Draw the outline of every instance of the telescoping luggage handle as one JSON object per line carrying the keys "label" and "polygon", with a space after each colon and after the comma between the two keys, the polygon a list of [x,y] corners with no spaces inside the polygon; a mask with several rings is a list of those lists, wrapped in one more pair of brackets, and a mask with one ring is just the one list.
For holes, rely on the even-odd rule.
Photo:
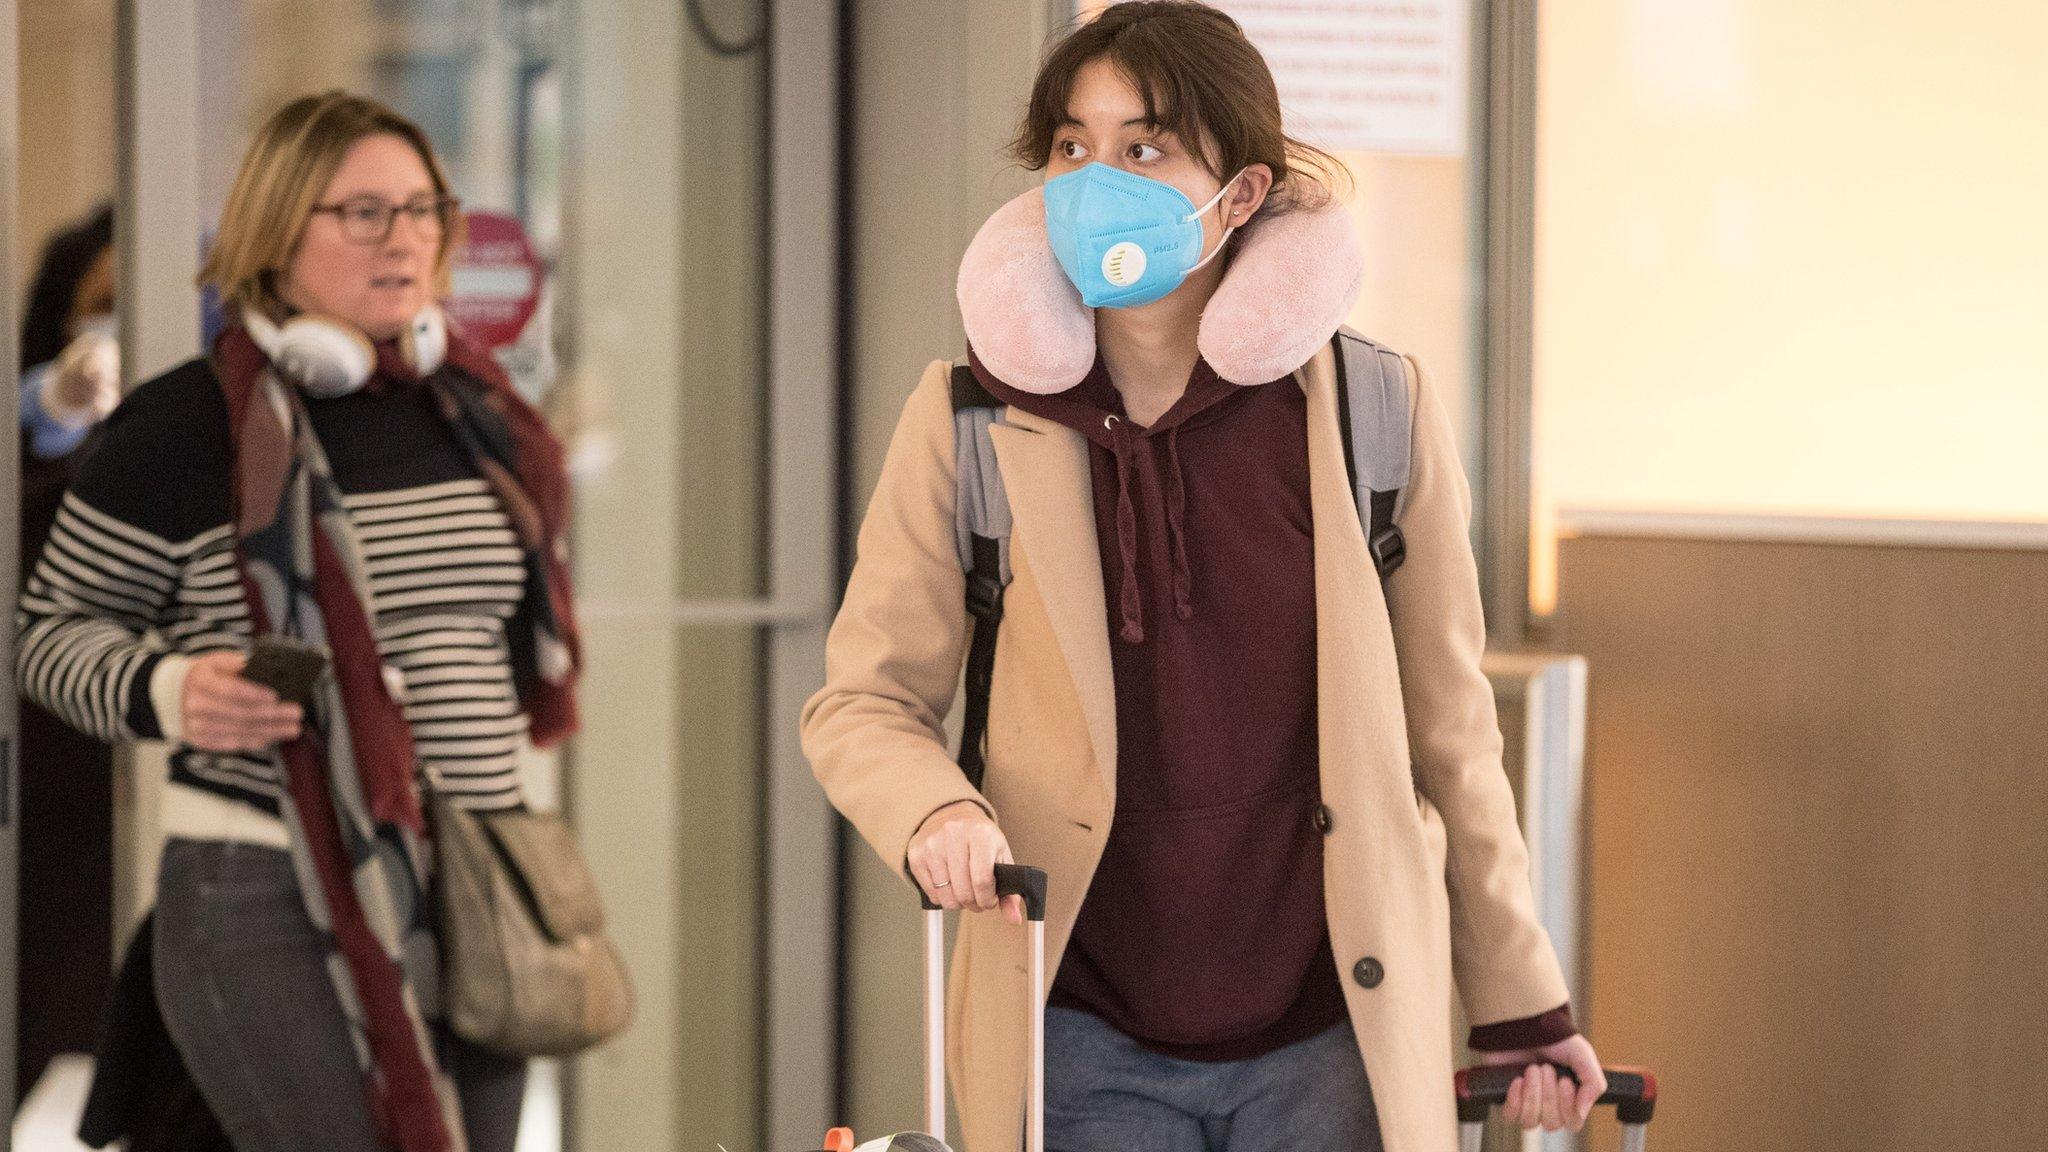
{"label": "telescoping luggage handle", "polygon": [[[1029,1085],[1026,1118],[1026,1152],[1044,1152],[1044,1087],[1045,917],[1047,874],[1037,867],[1001,863],[994,866],[998,897],[1022,897],[1030,939],[1030,958],[1028,995],[1030,1016]],[[946,1129],[944,911],[919,889],[926,916],[925,947],[925,1084],[926,1088],[925,1131],[943,1139]]]}
{"label": "telescoping luggage handle", "polygon": [[[1505,1103],[1509,1087],[1526,1072],[1527,1065],[1476,1066],[1456,1073],[1456,1089],[1462,1152],[1480,1152],[1485,1120],[1493,1106]],[[1653,1116],[1657,1093],[1657,1080],[1648,1069],[1636,1067],[1604,1067],[1608,1087],[1596,1104],[1614,1105],[1623,1128],[1622,1152],[1644,1152],[1647,1127]],[[1577,1083],[1569,1068],[1553,1064],[1561,1080]]]}

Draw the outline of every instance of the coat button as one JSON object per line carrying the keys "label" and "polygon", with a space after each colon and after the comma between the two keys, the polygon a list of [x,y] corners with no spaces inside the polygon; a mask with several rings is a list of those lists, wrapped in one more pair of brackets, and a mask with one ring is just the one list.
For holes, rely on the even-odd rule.
{"label": "coat button", "polygon": [[1315,826],[1319,831],[1327,835],[1333,827],[1333,815],[1331,809],[1326,805],[1318,805],[1313,818]]}
{"label": "coat button", "polygon": [[1373,989],[1382,983],[1385,975],[1383,966],[1376,958],[1366,957],[1356,963],[1353,970],[1354,979],[1362,988]]}

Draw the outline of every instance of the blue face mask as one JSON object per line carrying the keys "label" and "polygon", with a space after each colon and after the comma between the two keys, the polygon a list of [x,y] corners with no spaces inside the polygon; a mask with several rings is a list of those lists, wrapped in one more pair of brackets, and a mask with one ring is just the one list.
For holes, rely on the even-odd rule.
{"label": "blue face mask", "polygon": [[1235,227],[1227,228],[1215,250],[1203,256],[1202,216],[1219,201],[1242,172],[1232,176],[1209,202],[1198,209],[1182,192],[1168,184],[1095,161],[1082,168],[1046,181],[1043,187],[1049,241],[1060,264],[1088,307],[1134,307],[1162,299],[1221,251]]}

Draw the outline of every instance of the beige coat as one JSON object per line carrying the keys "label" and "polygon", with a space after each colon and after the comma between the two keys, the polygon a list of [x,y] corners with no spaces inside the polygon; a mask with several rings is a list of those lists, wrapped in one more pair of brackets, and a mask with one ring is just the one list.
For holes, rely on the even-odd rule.
{"label": "beige coat", "polygon": [[[1483,1024],[1533,1016],[1563,1004],[1568,994],[1548,936],[1537,921],[1489,683],[1479,670],[1484,623],[1468,535],[1470,498],[1446,414],[1418,368],[1412,476],[1401,518],[1408,558],[1381,593],[1348,482],[1336,418],[1334,356],[1327,346],[1296,375],[1306,390],[1315,546],[1321,789],[1334,820],[1326,842],[1326,908],[1347,1003],[1376,1101],[1387,1152],[1449,1152],[1454,1148],[1452,978],[1471,1022]],[[984,793],[1018,860],[1049,872],[1048,973],[1055,971],[1109,833],[1117,774],[1111,660],[1086,440],[1072,430],[1013,408],[991,434],[1014,516],[1013,569],[995,666]],[[969,635],[954,536],[953,428],[946,362],[932,363],[902,416],[859,536],[859,559],[829,640],[826,684],[803,713],[804,747],[829,798],[890,865],[901,870],[911,835],[931,811],[974,795],[946,747],[941,725],[953,703]],[[948,1060],[968,1152],[1012,1152],[1017,1147],[1026,1076],[1026,935],[995,915],[966,916],[950,970]],[[1353,964],[1368,956],[1384,966],[1384,980],[1369,990],[1352,979]]]}

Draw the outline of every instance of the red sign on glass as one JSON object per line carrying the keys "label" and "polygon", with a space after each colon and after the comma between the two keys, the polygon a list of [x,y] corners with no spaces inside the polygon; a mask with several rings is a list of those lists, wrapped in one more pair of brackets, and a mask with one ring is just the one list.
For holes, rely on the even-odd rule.
{"label": "red sign on glass", "polygon": [[491,350],[516,342],[537,309],[544,272],[519,220],[510,214],[480,211],[467,213],[467,244],[459,255],[452,276],[452,292],[445,311],[467,336]]}

